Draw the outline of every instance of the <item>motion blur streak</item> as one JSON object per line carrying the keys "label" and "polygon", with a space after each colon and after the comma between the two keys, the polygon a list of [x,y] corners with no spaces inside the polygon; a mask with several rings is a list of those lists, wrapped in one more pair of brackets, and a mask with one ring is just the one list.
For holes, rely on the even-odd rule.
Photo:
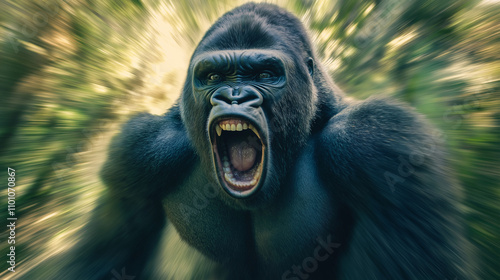
{"label": "motion blur streak", "polygon": [[[0,3],[0,166],[16,168],[16,214],[18,218],[16,233],[16,273],[8,272],[6,230],[2,225],[0,244],[0,279],[42,279],[45,272],[59,267],[42,265],[45,259],[69,249],[79,238],[78,231],[89,217],[89,213],[104,190],[98,176],[110,138],[124,120],[140,110],[162,114],[179,95],[190,54],[205,31],[217,17],[246,1],[212,0],[165,1],[155,0],[7,0]],[[500,279],[500,148],[500,1],[444,0],[403,1],[397,0],[368,1],[341,0],[305,1],[273,1],[297,14],[309,27],[318,49],[335,80],[345,92],[362,99],[378,92],[392,95],[411,104],[441,128],[452,153],[455,169],[464,188],[464,210],[467,214],[469,238],[477,247],[477,268],[483,279]],[[167,257],[156,269],[168,270],[174,280],[203,276],[203,268],[213,265],[194,253],[172,231],[159,253],[168,250],[180,253]],[[3,188],[0,194],[0,221],[7,221],[7,172],[1,171],[0,178]]]}

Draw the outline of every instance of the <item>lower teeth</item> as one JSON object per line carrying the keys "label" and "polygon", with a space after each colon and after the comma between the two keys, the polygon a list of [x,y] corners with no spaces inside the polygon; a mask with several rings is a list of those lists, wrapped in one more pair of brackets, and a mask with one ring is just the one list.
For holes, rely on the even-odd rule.
{"label": "lower teeth", "polygon": [[255,178],[251,181],[249,182],[239,182],[235,180],[232,174],[225,173],[225,180],[231,184],[236,186],[243,187],[252,186],[256,184],[257,182]]}

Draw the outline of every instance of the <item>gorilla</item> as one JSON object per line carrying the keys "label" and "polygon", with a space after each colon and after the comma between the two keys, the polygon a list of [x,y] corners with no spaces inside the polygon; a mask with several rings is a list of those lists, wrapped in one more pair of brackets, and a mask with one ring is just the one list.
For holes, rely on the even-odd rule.
{"label": "gorilla", "polygon": [[275,5],[249,3],[226,13],[207,31],[192,56],[181,97],[164,115],[139,114],[126,123],[110,145],[109,157],[100,174],[107,189],[92,217],[69,268],[65,270],[63,279],[109,279],[119,272],[142,279],[163,279],[147,268],[154,258],[174,258],[178,252],[173,251],[157,256],[159,244],[167,229],[173,226],[184,241],[216,265],[203,279],[332,279],[347,280],[386,279],[473,279],[469,267],[467,241],[464,237],[458,187],[448,166],[440,135],[415,111],[389,97],[373,97],[360,101],[345,96],[333,83],[320,63],[305,29],[299,19]]}

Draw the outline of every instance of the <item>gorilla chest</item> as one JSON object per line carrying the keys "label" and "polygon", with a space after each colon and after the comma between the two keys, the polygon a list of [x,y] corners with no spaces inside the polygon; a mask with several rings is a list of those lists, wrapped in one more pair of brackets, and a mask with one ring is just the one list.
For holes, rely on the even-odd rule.
{"label": "gorilla chest", "polygon": [[326,239],[331,232],[334,218],[336,214],[333,200],[328,189],[318,175],[316,165],[313,157],[312,148],[306,148],[297,161],[293,171],[281,184],[281,189],[277,197],[264,208],[252,211],[236,210],[222,201],[220,196],[226,194],[220,192],[219,186],[205,177],[199,166],[195,167],[193,172],[184,183],[167,196],[165,203],[167,215],[183,239],[209,257],[219,262],[248,263],[249,259],[257,260],[259,264],[265,267],[280,268],[287,268],[295,263],[299,264],[303,259],[313,254],[315,249],[318,245],[318,238]]}
{"label": "gorilla chest", "polygon": [[257,256],[270,268],[280,268],[283,273],[293,265],[300,265],[305,258],[314,256],[315,250],[322,241],[335,236],[334,227],[334,222],[337,215],[336,204],[331,194],[330,188],[328,188],[318,174],[317,168],[312,145],[308,145],[299,157],[292,172],[281,188],[279,196],[268,208],[256,212],[252,217],[255,242]]}

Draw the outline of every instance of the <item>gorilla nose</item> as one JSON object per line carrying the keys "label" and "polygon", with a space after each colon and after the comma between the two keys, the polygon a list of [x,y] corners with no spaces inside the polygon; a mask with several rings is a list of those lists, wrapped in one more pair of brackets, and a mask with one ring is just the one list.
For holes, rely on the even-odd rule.
{"label": "gorilla nose", "polygon": [[254,107],[260,107],[263,102],[263,96],[255,89],[251,87],[225,87],[218,90],[212,95],[211,99],[211,103],[213,106],[220,105],[228,105],[235,104]]}

